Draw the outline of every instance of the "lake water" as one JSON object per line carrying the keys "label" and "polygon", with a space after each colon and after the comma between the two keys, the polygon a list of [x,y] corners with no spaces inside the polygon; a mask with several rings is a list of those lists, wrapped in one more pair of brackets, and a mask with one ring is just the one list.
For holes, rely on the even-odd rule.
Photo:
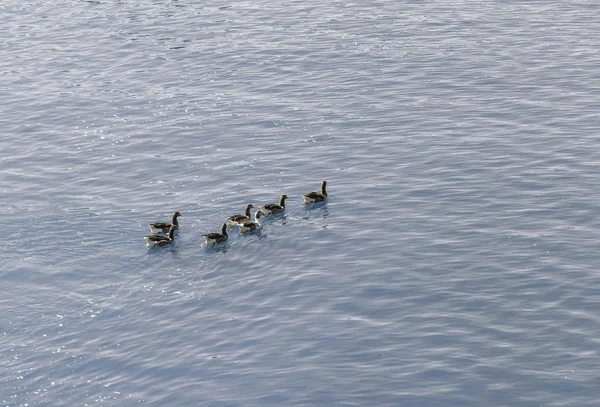
{"label": "lake water", "polygon": [[[413,406],[418,407],[597,406],[600,399],[600,181],[600,73],[600,6],[590,1],[339,1],[229,2],[173,0],[5,1],[0,8],[1,198],[2,255],[0,309],[0,406]],[[210,249],[201,248],[202,234],[219,230],[223,220],[246,206],[275,202],[283,192],[289,197],[285,216],[267,218],[261,232],[243,237],[234,232],[226,244]],[[174,245],[150,250],[143,242],[150,222],[168,220],[175,209],[183,213]],[[329,202],[317,207],[301,207],[301,194],[318,189],[321,179],[329,182]]]}

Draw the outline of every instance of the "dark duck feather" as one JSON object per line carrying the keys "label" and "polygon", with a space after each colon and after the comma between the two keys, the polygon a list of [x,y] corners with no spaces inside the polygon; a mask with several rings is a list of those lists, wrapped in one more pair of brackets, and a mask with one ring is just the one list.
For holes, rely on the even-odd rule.
{"label": "dark duck feather", "polygon": [[167,236],[155,234],[148,235],[144,237],[146,241],[148,246],[152,247],[157,246],[163,246],[174,242],[174,236],[175,226],[173,225],[169,228],[169,232]]}
{"label": "dark duck feather", "polygon": [[287,195],[283,194],[280,198],[279,204],[266,204],[262,206],[261,205],[259,209],[263,214],[267,215],[272,214],[278,214],[284,212],[285,208],[285,200],[287,199]]}
{"label": "dark duck feather", "polygon": [[303,204],[306,205],[312,203],[316,203],[325,201],[327,198],[327,194],[326,189],[327,181],[323,180],[321,184],[321,191],[319,192],[310,192],[304,195],[302,195],[304,201]]}
{"label": "dark duck feather", "polygon": [[262,214],[260,210],[255,212],[255,220],[253,221],[248,221],[241,223],[238,224],[240,231],[241,234],[245,234],[256,230],[260,228],[261,227],[260,218]]}
{"label": "dark duck feather", "polygon": [[245,210],[244,214],[236,214],[231,216],[226,219],[227,224],[230,228],[238,224],[244,222],[249,221],[251,220],[250,215],[250,209],[254,208],[252,204],[247,204],[245,208]]}
{"label": "dark duck feather", "polygon": [[173,213],[173,214],[171,223],[163,222],[158,222],[149,224],[150,229],[152,233],[167,233],[170,229],[171,226],[174,226],[176,230],[177,229],[179,228],[178,220],[177,218],[181,215],[179,211],[177,211]]}
{"label": "dark duck feather", "polygon": [[228,238],[227,229],[227,225],[228,224],[224,223],[221,229],[221,233],[211,233],[204,235],[203,236],[203,237],[205,241],[202,245],[203,246],[210,245],[214,246],[214,245],[226,242]]}

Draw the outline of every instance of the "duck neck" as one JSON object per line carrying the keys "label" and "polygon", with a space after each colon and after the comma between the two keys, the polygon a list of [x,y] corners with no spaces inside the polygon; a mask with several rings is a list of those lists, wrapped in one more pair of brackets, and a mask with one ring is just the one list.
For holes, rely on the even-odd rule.
{"label": "duck neck", "polygon": [[326,183],[322,183],[321,190],[322,195],[327,196],[326,187]]}

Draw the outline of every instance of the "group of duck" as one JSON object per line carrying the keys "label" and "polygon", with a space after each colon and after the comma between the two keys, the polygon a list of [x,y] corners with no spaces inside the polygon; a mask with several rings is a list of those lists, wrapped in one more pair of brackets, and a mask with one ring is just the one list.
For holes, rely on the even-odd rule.
{"label": "group of duck", "polygon": [[[254,220],[252,220],[250,210],[255,207],[251,204],[247,204],[243,214],[237,214],[227,217],[221,228],[221,232],[216,232],[203,235],[204,240],[203,247],[208,246],[213,246],[224,243],[228,240],[227,228],[233,229],[235,227],[239,228],[240,234],[244,235],[257,230],[261,229],[261,216],[280,214],[285,211],[285,202],[288,195],[282,194],[278,204],[272,203],[266,204],[259,207],[254,216]],[[144,237],[149,247],[170,245],[175,241],[175,230],[179,229],[178,218],[181,214],[178,210],[173,214],[171,223],[165,222],[159,222],[148,224],[152,233]],[[303,201],[302,205],[307,205],[324,202],[327,198],[327,193],[326,189],[327,181],[323,180],[321,183],[321,190],[312,192],[302,195]]]}

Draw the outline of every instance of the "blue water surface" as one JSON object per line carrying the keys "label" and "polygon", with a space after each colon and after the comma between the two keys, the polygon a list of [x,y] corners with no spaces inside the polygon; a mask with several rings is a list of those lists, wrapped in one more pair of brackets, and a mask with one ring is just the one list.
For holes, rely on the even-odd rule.
{"label": "blue water surface", "polygon": [[[0,406],[247,406],[596,407],[600,398],[600,274],[599,91],[600,7],[590,1],[466,1],[266,2],[63,0],[20,2],[8,0],[0,7],[0,102],[2,106],[0,148],[2,255],[0,309]],[[234,229],[227,244],[201,249],[202,234],[218,231],[226,216],[241,212],[246,204],[276,203],[283,192],[289,196],[285,215],[266,219],[260,232],[241,237]],[[148,250],[143,239],[149,222],[168,221],[175,209],[183,213],[174,245]],[[322,179],[328,181],[329,201],[320,205],[302,207],[301,194],[318,189]]]}

